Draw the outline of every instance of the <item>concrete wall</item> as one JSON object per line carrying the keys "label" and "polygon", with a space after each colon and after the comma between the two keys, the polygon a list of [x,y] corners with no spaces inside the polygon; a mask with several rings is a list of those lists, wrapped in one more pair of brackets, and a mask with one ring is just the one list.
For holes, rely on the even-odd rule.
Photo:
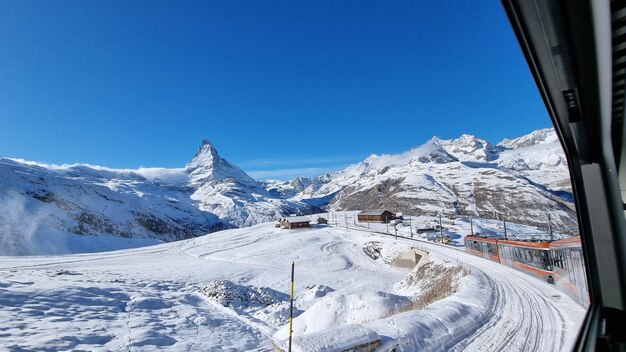
{"label": "concrete wall", "polygon": [[391,264],[397,267],[411,269],[415,267],[422,257],[429,253],[425,251],[417,248],[412,248],[412,249],[404,253],[394,260]]}

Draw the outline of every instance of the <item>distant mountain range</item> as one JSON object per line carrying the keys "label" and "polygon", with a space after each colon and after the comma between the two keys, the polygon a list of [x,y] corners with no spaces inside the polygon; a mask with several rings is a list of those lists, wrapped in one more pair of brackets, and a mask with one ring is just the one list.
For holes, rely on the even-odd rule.
{"label": "distant mountain range", "polygon": [[307,214],[328,210],[351,210],[383,207],[416,215],[455,214],[491,218],[505,218],[511,221],[533,225],[545,225],[549,213],[556,227],[570,227],[576,223],[566,159],[552,129],[543,129],[515,139],[506,139],[496,145],[470,135],[465,135],[453,140],[444,140],[434,137],[423,145],[397,155],[371,155],[366,159],[343,170],[312,178],[299,178],[289,181],[256,181],[239,168],[220,157],[216,148],[205,140],[186,167],[178,169],[150,168],[122,170],[84,164],[56,166],[9,158],[0,158],[0,247],[0,254],[29,254],[29,243],[44,237],[53,242],[54,236],[106,236],[170,241],[188,238],[223,229],[246,226],[273,220],[289,214]]}
{"label": "distant mountain range", "polygon": [[507,139],[495,145],[471,135],[464,135],[452,140],[443,140],[435,137],[421,146],[397,155],[372,155],[360,163],[352,165],[343,170],[312,178],[300,178],[290,181],[272,181],[266,183],[266,188],[286,198],[333,210],[346,210],[382,208],[418,215],[463,215],[496,219],[503,219],[529,225],[546,226],[548,213],[556,227],[569,228],[577,224],[566,159],[553,129],[543,129],[515,139]]}

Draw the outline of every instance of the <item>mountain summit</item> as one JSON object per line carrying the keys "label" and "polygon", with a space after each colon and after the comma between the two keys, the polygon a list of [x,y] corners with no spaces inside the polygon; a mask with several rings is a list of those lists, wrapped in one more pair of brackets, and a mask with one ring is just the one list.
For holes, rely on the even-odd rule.
{"label": "mountain summit", "polygon": [[528,147],[535,145],[544,144],[549,144],[558,143],[558,138],[555,132],[552,128],[544,128],[533,132],[523,136],[517,138],[511,139],[506,138],[497,145],[500,146],[513,149]]}
{"label": "mountain summit", "polygon": [[221,157],[213,144],[209,141],[205,139],[197,151],[194,157],[186,166],[186,170],[189,175],[192,184],[199,184],[208,181],[220,181],[230,179],[242,184],[253,185],[257,182],[238,167],[230,163]]}
{"label": "mountain summit", "polygon": [[499,150],[487,141],[468,134],[462,134],[459,138],[450,140],[444,140],[437,137],[433,137],[432,141],[442,147],[446,152],[455,157],[460,161],[472,161],[485,162],[497,159],[497,154]]}
{"label": "mountain summit", "polygon": [[216,215],[227,224],[238,227],[253,225],[262,222],[271,221],[291,213],[309,213],[322,210],[297,201],[286,200],[266,190],[261,183],[253,179],[241,169],[221,157],[213,144],[207,140],[204,140],[192,160],[187,164],[185,169],[189,177],[189,184],[194,191],[189,197],[202,210]]}

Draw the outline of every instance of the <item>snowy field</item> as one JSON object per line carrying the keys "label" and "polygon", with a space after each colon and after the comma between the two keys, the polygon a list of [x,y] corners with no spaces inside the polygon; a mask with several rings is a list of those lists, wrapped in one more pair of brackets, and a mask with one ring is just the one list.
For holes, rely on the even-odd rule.
{"label": "snowy field", "polygon": [[[468,255],[454,246],[445,246],[375,233],[366,228],[323,226],[308,229],[286,230],[275,228],[273,222],[247,228],[223,231],[194,239],[142,248],[95,254],[27,257],[0,257],[0,350],[89,350],[100,351],[117,350],[148,351],[160,347],[173,351],[242,350],[271,351],[274,345],[284,345],[288,330],[290,262],[296,264],[294,342],[299,350],[333,350],[375,338],[381,341],[381,351],[395,347],[399,350],[538,351],[569,350],[585,312],[570,299],[546,283],[504,266]],[[423,288],[419,283],[409,283],[416,272],[390,266],[391,260],[415,245],[430,252],[426,262],[443,267],[465,265],[472,273],[458,280],[458,287],[452,295],[421,310],[403,310]],[[362,250],[371,242],[379,243],[380,257],[376,260]]]}

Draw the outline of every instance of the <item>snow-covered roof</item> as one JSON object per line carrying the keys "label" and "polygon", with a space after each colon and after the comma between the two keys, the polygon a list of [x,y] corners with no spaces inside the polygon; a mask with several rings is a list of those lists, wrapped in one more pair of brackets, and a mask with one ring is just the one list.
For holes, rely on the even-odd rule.
{"label": "snow-covered roof", "polygon": [[383,215],[384,212],[390,212],[390,211],[383,209],[379,209],[377,210],[366,210],[362,211],[357,215]]}
{"label": "snow-covered roof", "polygon": [[287,217],[285,218],[287,222],[294,223],[307,222],[311,222],[311,219],[307,218],[309,217],[301,216],[293,216],[291,217]]}

